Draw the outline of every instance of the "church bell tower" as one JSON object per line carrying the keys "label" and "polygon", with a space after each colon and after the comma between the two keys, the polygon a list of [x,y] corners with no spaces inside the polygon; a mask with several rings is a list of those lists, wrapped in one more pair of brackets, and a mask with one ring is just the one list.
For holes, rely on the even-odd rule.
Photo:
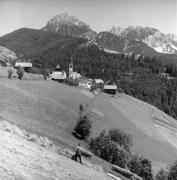
{"label": "church bell tower", "polygon": [[71,60],[69,64],[69,77],[73,72],[73,58],[71,56]]}

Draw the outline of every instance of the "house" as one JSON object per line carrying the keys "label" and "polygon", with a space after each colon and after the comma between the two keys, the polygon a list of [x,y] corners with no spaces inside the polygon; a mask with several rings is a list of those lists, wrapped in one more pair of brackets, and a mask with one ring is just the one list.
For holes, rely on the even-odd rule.
{"label": "house", "polygon": [[79,78],[77,79],[78,85],[79,86],[85,88],[91,89],[92,84],[91,80],[90,82],[87,78]]}
{"label": "house", "polygon": [[15,64],[15,68],[19,67],[23,67],[23,69],[27,72],[29,72],[32,67],[32,63],[31,62],[27,62],[17,61]]}
{"label": "house", "polygon": [[95,79],[95,82],[98,84],[104,84],[104,81],[101,79]]}
{"label": "house", "polygon": [[76,72],[72,72],[69,77],[73,79],[76,79],[81,78],[81,74],[80,74]]}
{"label": "house", "polygon": [[66,78],[66,72],[62,70],[60,66],[58,64],[55,69],[52,73],[52,74],[49,75],[49,78],[52,80],[60,81],[64,81]]}
{"label": "house", "polygon": [[103,90],[103,92],[113,95],[116,95],[117,91],[117,85],[113,84],[114,85],[110,85],[106,84],[108,85],[104,85]]}

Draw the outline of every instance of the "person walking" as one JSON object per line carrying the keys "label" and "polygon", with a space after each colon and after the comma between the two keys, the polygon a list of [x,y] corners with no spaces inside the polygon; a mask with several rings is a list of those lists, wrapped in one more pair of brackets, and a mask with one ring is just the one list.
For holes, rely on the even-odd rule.
{"label": "person walking", "polygon": [[81,164],[83,164],[82,161],[82,156],[81,158],[82,152],[82,151],[80,143],[79,143],[76,149],[75,157],[74,158],[76,162],[78,157],[79,159]]}

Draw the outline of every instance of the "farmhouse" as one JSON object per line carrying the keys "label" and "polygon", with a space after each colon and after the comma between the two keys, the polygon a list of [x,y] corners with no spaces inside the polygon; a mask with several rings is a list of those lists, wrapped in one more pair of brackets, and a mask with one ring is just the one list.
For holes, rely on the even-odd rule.
{"label": "farmhouse", "polygon": [[113,95],[116,95],[117,89],[117,85],[113,85],[115,84],[111,85],[104,85],[103,90],[103,92]]}
{"label": "farmhouse", "polygon": [[91,89],[92,84],[88,79],[84,78],[79,78],[77,79],[78,83],[78,86],[85,88]]}
{"label": "farmhouse", "polygon": [[95,79],[95,82],[98,84],[104,84],[104,81],[101,79]]}
{"label": "farmhouse", "polygon": [[29,71],[32,67],[32,63],[30,62],[25,62],[17,61],[15,64],[15,68],[19,67],[23,67],[26,72],[30,72]]}

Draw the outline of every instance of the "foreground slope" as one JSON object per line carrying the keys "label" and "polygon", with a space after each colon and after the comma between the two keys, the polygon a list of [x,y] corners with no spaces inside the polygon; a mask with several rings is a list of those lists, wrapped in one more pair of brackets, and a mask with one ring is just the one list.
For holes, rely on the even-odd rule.
{"label": "foreground slope", "polygon": [[14,179],[21,180],[35,180],[33,179],[40,180],[59,180],[57,179],[64,180],[68,179],[71,180],[79,180],[77,179],[88,180],[92,179],[95,180],[111,180],[101,169],[97,170],[91,166],[87,164],[82,165],[54,151],[50,148],[46,148],[44,143],[39,145],[38,141],[37,143],[33,141],[39,139],[39,138],[33,135],[33,136],[6,122],[1,120],[0,123],[0,180],[10,180]]}

